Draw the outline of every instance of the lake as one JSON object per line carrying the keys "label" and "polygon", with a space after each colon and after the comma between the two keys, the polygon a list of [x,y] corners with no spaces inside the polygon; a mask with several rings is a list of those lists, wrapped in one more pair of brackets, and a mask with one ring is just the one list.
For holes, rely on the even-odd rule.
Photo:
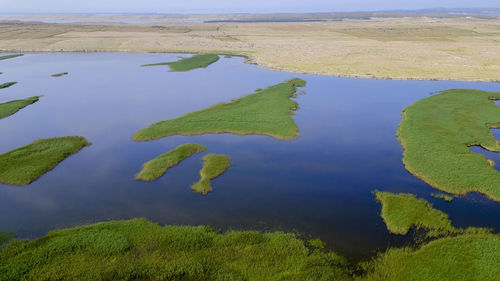
{"label": "lake", "polygon": [[[297,74],[270,70],[246,63],[242,57],[223,58],[207,68],[184,72],[168,72],[168,67],[139,67],[144,64],[177,60],[178,54],[116,53],[32,53],[18,58],[0,61],[0,82],[19,81],[17,85],[0,91],[0,102],[44,94],[38,103],[27,107],[11,117],[0,120],[0,154],[42,138],[75,135],[82,135],[93,144],[64,161],[32,184],[22,187],[0,185],[0,230],[14,230],[22,238],[38,237],[55,228],[70,227],[99,221],[145,217],[162,224],[208,225],[225,230],[255,230],[296,232],[305,239],[320,237],[332,249],[354,261],[372,256],[377,250],[409,244],[413,238],[389,234],[379,214],[381,206],[374,199],[373,190],[413,193],[433,203],[436,208],[448,213],[455,227],[473,226],[490,227],[500,232],[500,205],[476,193],[457,198],[450,203],[429,196],[435,190],[406,171],[401,160],[403,151],[396,136],[402,109],[432,92],[453,88],[467,88],[500,92],[500,83],[437,81],[407,81],[341,78],[328,76]],[[295,77],[309,82],[297,99],[300,107],[293,117],[299,127],[301,136],[291,141],[281,141],[265,136],[238,136],[229,134],[193,136],[174,136],[148,142],[135,142],[130,139],[134,132],[158,121],[170,119],[251,93],[257,88],[264,88]],[[171,169],[157,181],[148,183],[133,180],[143,163],[186,142],[195,142],[209,147],[205,153],[195,155]],[[190,185],[198,180],[202,156],[207,153],[221,153],[232,157],[232,165],[226,173],[213,181],[214,191],[205,197],[190,190]],[[50,75],[69,71],[67,76],[55,78]]]}

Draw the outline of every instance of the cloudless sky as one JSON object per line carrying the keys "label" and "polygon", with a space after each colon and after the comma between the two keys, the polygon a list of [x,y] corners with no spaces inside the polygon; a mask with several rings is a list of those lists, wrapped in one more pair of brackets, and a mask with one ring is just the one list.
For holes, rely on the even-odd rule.
{"label": "cloudless sky", "polygon": [[62,13],[66,12],[83,13],[87,12],[98,13],[206,13],[229,12],[324,12],[347,11],[367,11],[401,9],[444,8],[466,8],[489,7],[500,7],[500,0],[0,0],[0,13]]}

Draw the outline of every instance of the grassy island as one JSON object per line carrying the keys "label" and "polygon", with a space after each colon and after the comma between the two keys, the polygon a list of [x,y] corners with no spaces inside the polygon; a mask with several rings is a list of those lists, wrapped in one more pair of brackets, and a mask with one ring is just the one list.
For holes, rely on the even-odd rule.
{"label": "grassy island", "polygon": [[198,153],[206,150],[207,147],[193,143],[187,143],[178,146],[173,150],[161,155],[150,161],[145,163],[142,168],[141,172],[136,175],[135,179],[139,180],[148,181],[152,181],[160,177],[165,174],[168,169],[178,164],[178,163],[196,153]]}
{"label": "grassy island", "polygon": [[215,154],[207,154],[207,155],[203,157],[203,167],[200,173],[200,180],[192,185],[191,189],[195,191],[204,195],[213,190],[211,186],[211,180],[219,176],[225,172],[229,168],[231,161],[229,157],[225,155]]}
{"label": "grassy island", "polygon": [[3,103],[0,104],[0,119],[5,118],[14,114],[25,107],[34,103],[38,101],[40,97],[36,96],[32,97],[21,100],[14,100],[9,102]]}
{"label": "grassy island", "polygon": [[407,170],[435,188],[453,194],[464,194],[470,192],[478,192],[484,194],[493,200],[500,201],[500,175],[483,155],[471,152],[469,146],[480,146],[491,151],[500,151],[500,146],[489,129],[500,127],[500,109],[492,100],[500,98],[500,93],[471,90],[455,89],[443,91],[444,92],[418,101],[403,110],[401,123],[397,133],[405,150],[403,161]]}
{"label": "grassy island", "polygon": [[0,155],[0,183],[14,185],[27,185],[55,167],[59,163],[71,155],[76,153],[86,146],[91,145],[83,137],[75,136],[63,137],[37,140],[30,144],[16,149]]}
{"label": "grassy island", "polygon": [[182,58],[178,61],[174,62],[169,62],[141,65],[144,66],[157,66],[168,65],[171,71],[175,72],[188,71],[199,68],[205,68],[219,60],[219,56],[214,54],[202,54],[198,55],[195,55],[191,57],[186,58]]}
{"label": "grassy island", "polygon": [[53,74],[50,76],[55,77],[59,77],[70,74],[68,72],[64,72],[62,73]]}
{"label": "grassy island", "polygon": [[7,83],[0,84],[0,89],[8,88],[18,83],[16,82],[5,82]]}
{"label": "grassy island", "polygon": [[381,203],[382,207],[381,215],[389,231],[395,234],[406,235],[412,227],[421,228],[429,231],[430,236],[452,233],[457,230],[452,226],[447,214],[433,208],[432,204],[429,203],[423,199],[417,199],[413,194],[395,194],[387,192],[382,192],[376,191],[376,199]]}
{"label": "grassy island", "polygon": [[0,56],[0,60],[4,60],[18,57],[25,55],[23,54],[15,54],[11,55],[8,55]]}
{"label": "grassy island", "polygon": [[243,135],[252,134],[268,135],[280,139],[291,139],[298,136],[298,128],[291,116],[298,106],[296,102],[289,98],[295,97],[297,87],[301,87],[305,86],[306,82],[300,79],[292,79],[247,96],[234,100],[229,103],[224,103],[218,104],[206,109],[190,113],[174,119],[159,122],[137,132],[133,135],[133,139],[137,141],[145,141],[173,135],[196,135],[212,133],[230,133]]}
{"label": "grassy island", "polygon": [[13,240],[0,249],[0,275],[6,280],[203,280],[267,281],[278,280],[296,281],[311,280],[351,280],[347,260],[331,252],[316,251],[309,250],[295,235],[278,232],[270,233],[261,233],[253,231],[234,231],[222,234],[206,226],[191,227],[183,226],[160,226],[145,219],[136,219],[128,221],[115,221],[68,229],[53,231],[42,238],[31,241]]}
{"label": "grassy island", "polygon": [[453,196],[448,195],[441,193],[431,193],[431,197],[438,198],[436,199],[441,199],[447,202],[452,202],[454,198]]}

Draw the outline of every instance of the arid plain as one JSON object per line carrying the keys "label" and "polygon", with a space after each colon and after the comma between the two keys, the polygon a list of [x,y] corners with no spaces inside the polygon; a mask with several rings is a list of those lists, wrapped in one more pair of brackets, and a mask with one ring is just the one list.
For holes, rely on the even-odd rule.
{"label": "arid plain", "polygon": [[[0,23],[0,51],[30,52],[35,51],[98,51],[214,53],[246,56],[250,62],[267,68],[298,72],[341,76],[389,79],[455,80],[474,81],[500,81],[500,18],[486,17],[422,15],[422,16],[372,17],[362,19],[348,18],[342,20],[290,22],[217,22],[217,18],[209,18],[210,22],[190,22],[182,18],[177,22],[131,24],[106,22],[100,23],[52,23],[4,21]],[[155,17],[151,16],[150,20],[155,21]],[[99,17],[95,20],[104,20]]]}

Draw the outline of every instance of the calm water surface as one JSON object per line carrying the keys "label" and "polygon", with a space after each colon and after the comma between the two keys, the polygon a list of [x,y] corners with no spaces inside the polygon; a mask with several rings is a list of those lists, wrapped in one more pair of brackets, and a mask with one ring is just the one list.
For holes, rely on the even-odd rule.
{"label": "calm water surface", "polygon": [[[467,88],[500,91],[500,84],[433,81],[396,81],[341,78],[273,71],[246,64],[242,58],[223,58],[206,69],[177,73],[168,71],[167,67],[139,67],[143,64],[175,60],[176,54],[81,53],[28,54],[23,57],[0,61],[0,82],[19,81],[17,85],[0,91],[0,102],[37,95],[45,95],[39,102],[0,122],[0,154],[42,138],[72,135],[82,135],[93,144],[65,161],[29,186],[19,187],[0,185],[0,229],[16,231],[20,237],[38,237],[55,228],[67,227],[107,220],[145,217],[162,224],[208,224],[221,229],[251,229],[293,231],[305,238],[320,237],[332,249],[354,260],[369,257],[379,250],[408,243],[412,238],[390,235],[379,215],[380,207],[372,194],[374,190],[414,193],[434,203],[435,207],[448,213],[456,227],[474,226],[491,227],[500,232],[500,205],[475,194],[458,198],[451,203],[429,197],[433,189],[407,172],[401,162],[402,149],[395,135],[403,108],[435,91],[452,88]],[[130,137],[134,132],[155,122],[172,118],[247,94],[294,77],[305,79],[308,83],[304,94],[297,97],[300,108],[293,117],[300,128],[301,137],[290,141],[279,141],[267,136],[206,135],[189,137],[175,136],[148,142],[133,142]],[[204,197],[191,191],[189,186],[197,180],[203,154],[196,155],[170,170],[159,180],[149,183],[134,181],[133,176],[140,170],[143,163],[185,142],[195,142],[208,146],[206,153],[222,153],[231,156],[233,165],[224,175],[213,181],[214,191]],[[67,71],[70,75],[54,78],[49,75]]]}

